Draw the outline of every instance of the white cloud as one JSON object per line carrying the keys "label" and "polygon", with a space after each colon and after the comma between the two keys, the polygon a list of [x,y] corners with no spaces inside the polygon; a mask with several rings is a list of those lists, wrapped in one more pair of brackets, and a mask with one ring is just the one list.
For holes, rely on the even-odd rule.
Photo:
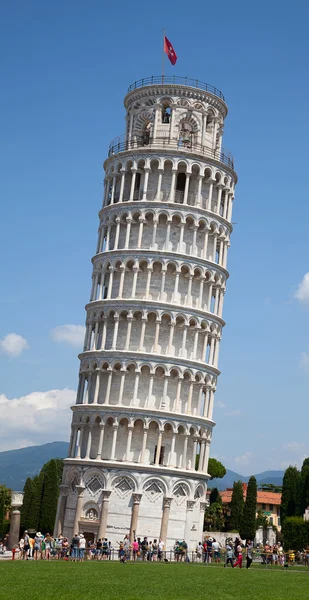
{"label": "white cloud", "polygon": [[237,464],[242,465],[247,465],[249,464],[251,459],[253,456],[251,452],[246,452],[244,455],[238,456],[234,458],[234,462]]}
{"label": "white cloud", "polygon": [[58,326],[51,331],[51,336],[54,341],[59,342],[64,342],[70,344],[70,345],[79,347],[83,345],[85,333],[85,327],[81,325],[65,324],[67,325],[62,325]]}
{"label": "white cloud", "polygon": [[10,356],[19,356],[22,351],[29,348],[27,340],[18,334],[14,333],[10,333],[0,340],[0,348],[2,352]]}
{"label": "white cloud", "polygon": [[0,394],[0,414],[6,416],[0,420],[0,451],[32,445],[42,444],[55,441],[65,441],[69,439],[69,428],[71,420],[71,412],[68,408],[75,403],[76,393],[74,390],[66,389],[61,390],[51,390],[43,392],[33,392],[25,396],[18,398],[8,399],[4,394]]}
{"label": "white cloud", "polygon": [[309,272],[307,272],[304,276],[303,280],[300,283],[294,295],[294,297],[300,301],[301,302],[307,304],[309,303]]}
{"label": "white cloud", "polygon": [[226,408],[227,405],[221,401],[216,401],[215,405],[217,406],[215,407],[222,408]]}
{"label": "white cloud", "polygon": [[290,451],[291,452],[298,452],[296,453],[302,452],[304,448],[304,444],[300,442],[294,441],[293,441],[284,445],[284,448]]}
{"label": "white cloud", "polygon": [[305,372],[309,372],[309,354],[306,352],[302,352],[300,356],[300,366]]}
{"label": "white cloud", "polygon": [[235,410],[228,411],[223,414],[226,416],[238,416],[242,414],[242,411],[238,409],[233,409]]}

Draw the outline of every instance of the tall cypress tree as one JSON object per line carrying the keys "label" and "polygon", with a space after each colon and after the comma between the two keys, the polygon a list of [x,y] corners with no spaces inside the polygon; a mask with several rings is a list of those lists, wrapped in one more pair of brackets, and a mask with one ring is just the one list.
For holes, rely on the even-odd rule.
{"label": "tall cypress tree", "polygon": [[300,487],[299,489],[300,476],[299,472],[296,467],[289,466],[286,470],[283,479],[282,493],[281,504],[281,523],[282,525],[286,517],[293,516],[297,515],[299,504],[298,496]]}
{"label": "tall cypress tree", "polygon": [[52,535],[56,516],[58,496],[59,492],[58,483],[59,480],[58,467],[56,460],[52,459],[43,466],[44,479],[42,495],[41,508],[39,522],[39,529],[45,533],[50,532]]}
{"label": "tall cypress tree", "polygon": [[255,477],[251,476],[248,483],[247,491],[246,500],[244,505],[243,516],[239,533],[242,539],[249,539],[253,541],[255,536],[256,530],[256,516],[257,494],[257,483]]}
{"label": "tall cypress tree", "polygon": [[217,503],[222,504],[222,499],[220,495],[219,491],[217,487],[216,487],[212,489],[211,490],[209,500],[210,505],[214,503]]}
{"label": "tall cypress tree", "polygon": [[29,519],[29,515],[31,510],[31,506],[34,498],[35,491],[35,487],[34,482],[32,478],[28,477],[26,480],[24,487],[24,491],[23,504],[21,508],[21,528],[23,529],[30,528]]}
{"label": "tall cypress tree", "polygon": [[34,489],[33,498],[29,510],[28,515],[28,519],[27,528],[35,529],[37,532],[39,528],[40,513],[41,511],[42,496],[44,479],[44,473],[42,469],[39,475],[35,476],[33,479],[33,483]]}
{"label": "tall cypress tree", "polygon": [[244,507],[244,503],[242,483],[241,480],[233,483],[233,490],[230,507],[231,511],[230,526],[231,529],[237,531],[241,528]]}
{"label": "tall cypress tree", "polygon": [[298,505],[298,515],[303,517],[305,510],[309,505],[309,457],[303,461],[303,463],[299,478],[299,482]]}

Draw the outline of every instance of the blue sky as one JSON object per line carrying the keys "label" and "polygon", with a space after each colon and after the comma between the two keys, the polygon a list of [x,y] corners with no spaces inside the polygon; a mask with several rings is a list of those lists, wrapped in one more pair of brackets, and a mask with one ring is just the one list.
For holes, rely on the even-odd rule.
{"label": "blue sky", "polygon": [[160,74],[163,26],[179,57],[176,67],[166,64],[166,74],[189,76],[212,83],[224,92],[229,108],[223,145],[232,151],[239,176],[233,218],[235,225],[228,263],[230,274],[224,309],[225,327],[219,362],[222,373],[218,386],[212,454],[222,459],[228,468],[247,474],[270,468],[283,468],[309,454],[308,433],[309,333],[309,281],[303,277],[309,270],[308,247],[308,224],[309,210],[307,185],[309,80],[308,75],[308,33],[309,5],[306,1],[286,2],[222,2],[217,6],[202,2],[189,5],[182,0],[168,5],[160,0],[153,5],[141,2],[105,4],[96,0],[46,3],[14,0],[3,5],[0,25],[1,77],[0,115],[1,123],[1,225],[0,366],[1,450],[59,439],[68,439],[69,404],[73,402],[77,382],[80,329],[53,330],[62,325],[84,325],[84,306],[89,298],[91,278],[91,257],[95,251],[103,178],[102,165],[110,140],[124,131],[123,97],[130,83],[144,76]]}

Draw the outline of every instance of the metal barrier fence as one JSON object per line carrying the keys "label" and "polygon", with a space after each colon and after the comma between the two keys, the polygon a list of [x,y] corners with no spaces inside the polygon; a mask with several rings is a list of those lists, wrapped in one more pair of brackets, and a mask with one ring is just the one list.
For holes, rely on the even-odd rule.
{"label": "metal barrier fence", "polygon": [[[154,554],[150,551],[144,551],[133,552],[132,550],[125,552],[123,559],[134,562],[197,563],[207,565],[221,563],[221,565],[226,564],[226,550],[224,547],[215,558],[213,551],[200,553],[195,551],[180,552],[173,549],[164,551],[162,553]],[[260,564],[268,568],[296,566],[309,567],[309,553],[284,553],[280,555],[275,555],[271,552],[264,552],[263,550],[253,549],[252,554],[253,564]],[[97,550],[94,548],[85,549],[84,554],[78,558],[82,557],[86,560],[113,561],[119,561],[121,557],[118,549],[113,548],[107,551]],[[74,558],[70,550],[59,550],[53,549],[50,556],[54,560],[71,560]],[[244,568],[246,565],[246,558],[245,551],[242,552]],[[19,551],[17,551],[15,558],[19,559]],[[33,558],[31,551],[29,551],[29,558]],[[234,563],[237,558],[233,558]]]}

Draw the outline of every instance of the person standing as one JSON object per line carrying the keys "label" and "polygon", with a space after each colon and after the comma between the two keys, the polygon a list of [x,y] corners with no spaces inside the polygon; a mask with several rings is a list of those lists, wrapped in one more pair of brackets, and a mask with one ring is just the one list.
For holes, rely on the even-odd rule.
{"label": "person standing", "polygon": [[34,539],[34,560],[37,560],[41,558],[41,550],[42,536],[41,532],[37,532]]}
{"label": "person standing", "polygon": [[75,562],[78,560],[79,554],[79,543],[80,539],[77,533],[73,536],[72,541],[71,547],[72,549],[72,561]]}
{"label": "person standing", "polygon": [[225,567],[229,566],[227,565],[230,564],[231,564],[232,568],[234,568],[233,557],[233,549],[231,545],[229,544],[228,543],[226,550],[226,560],[224,566]]}
{"label": "person standing", "polygon": [[239,566],[240,570],[242,567],[242,547],[239,540],[239,542],[236,549],[237,555],[237,559],[235,563],[234,562],[234,567]]}
{"label": "person standing", "polygon": [[160,537],[158,547],[158,560],[161,562],[164,556],[164,543],[162,539]]}
{"label": "person standing", "polygon": [[158,558],[158,544],[157,539],[154,539],[153,543],[152,544],[152,558],[154,562],[156,562]]}
{"label": "person standing", "polygon": [[139,549],[139,545],[136,539],[135,538],[132,544],[133,561],[135,562],[138,554]]}
{"label": "person standing", "polygon": [[46,560],[50,560],[52,547],[53,547],[53,538],[49,535],[51,534],[47,533],[44,540],[45,544],[45,556]]}
{"label": "person standing", "polygon": [[203,550],[203,546],[200,541],[196,547],[196,558],[197,562],[201,562],[202,560]]}
{"label": "person standing", "polygon": [[80,562],[84,562],[85,551],[86,547],[86,540],[83,534],[80,534],[79,538],[79,558]]}
{"label": "person standing", "polygon": [[253,557],[253,542],[251,542],[248,538],[246,546],[246,568],[249,569],[250,569],[252,563]]}
{"label": "person standing", "polygon": [[212,551],[215,563],[220,563],[220,544],[215,538],[212,543]]}
{"label": "person standing", "polygon": [[29,556],[30,544],[30,540],[27,529],[24,533],[24,540],[23,555],[23,559],[26,560],[27,560]]}

